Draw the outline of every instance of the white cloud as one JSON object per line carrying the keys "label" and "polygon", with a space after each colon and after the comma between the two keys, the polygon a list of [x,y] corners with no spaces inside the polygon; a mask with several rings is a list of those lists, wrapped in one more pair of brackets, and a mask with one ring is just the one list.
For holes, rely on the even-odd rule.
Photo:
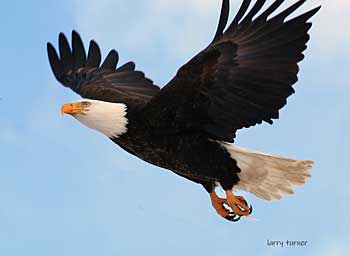
{"label": "white cloud", "polygon": [[350,255],[350,246],[345,243],[346,244],[337,243],[339,244],[334,244],[330,246],[325,250],[324,250],[322,254],[318,254],[318,255],[327,256],[339,256]]}
{"label": "white cloud", "polygon": [[[208,36],[202,29],[206,30],[208,26],[213,27],[214,33],[220,9],[220,1],[198,0],[187,1],[183,0],[175,1],[153,0],[138,2],[108,0],[96,1],[92,0],[88,1],[76,0],[77,8],[76,21],[80,30],[85,34],[89,34],[96,38],[107,40],[112,47],[112,42],[127,50],[140,52],[158,50],[159,46],[174,49],[173,54],[175,56],[179,54],[187,54],[191,49],[200,47]],[[192,21],[195,16],[196,22]]]}
{"label": "white cloud", "polygon": [[[322,51],[324,55],[341,56],[350,54],[348,43],[350,39],[350,35],[348,26],[349,24],[348,20],[348,16],[350,11],[350,2],[346,0],[333,0],[329,1],[311,1],[323,5],[319,13],[313,20],[314,26],[312,32],[313,40],[318,43],[313,43],[313,47],[315,47]],[[312,6],[309,3],[308,6]]]}

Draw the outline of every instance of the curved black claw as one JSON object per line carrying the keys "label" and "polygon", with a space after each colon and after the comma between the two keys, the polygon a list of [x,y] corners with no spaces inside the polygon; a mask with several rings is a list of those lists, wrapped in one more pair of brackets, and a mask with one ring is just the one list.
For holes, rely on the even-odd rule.
{"label": "curved black claw", "polygon": [[252,214],[253,210],[253,208],[251,204],[250,207],[249,214]]}
{"label": "curved black claw", "polygon": [[[253,212],[253,208],[251,204],[249,208],[250,210],[249,211],[249,215]],[[243,199],[243,202],[247,207],[248,205],[247,201]]]}
{"label": "curved black claw", "polygon": [[241,218],[242,216],[234,214],[235,213],[230,212],[229,216],[227,216],[224,218],[232,222],[238,222]]}
{"label": "curved black claw", "polygon": [[[232,222],[238,222],[241,218],[244,215],[235,214],[234,212],[230,211],[228,216],[227,216],[224,218]],[[250,209],[249,211],[249,215],[253,212],[253,208],[251,204],[249,208]],[[247,207],[248,205],[247,201],[243,199],[242,203],[243,202]],[[226,209],[230,209],[228,204],[224,204]]]}

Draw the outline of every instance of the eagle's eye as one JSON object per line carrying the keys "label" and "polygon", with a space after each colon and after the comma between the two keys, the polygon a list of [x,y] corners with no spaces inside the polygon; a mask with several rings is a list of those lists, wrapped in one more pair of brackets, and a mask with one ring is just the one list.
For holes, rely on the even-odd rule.
{"label": "eagle's eye", "polygon": [[91,103],[87,101],[82,102],[81,104],[83,108],[87,108],[90,107]]}

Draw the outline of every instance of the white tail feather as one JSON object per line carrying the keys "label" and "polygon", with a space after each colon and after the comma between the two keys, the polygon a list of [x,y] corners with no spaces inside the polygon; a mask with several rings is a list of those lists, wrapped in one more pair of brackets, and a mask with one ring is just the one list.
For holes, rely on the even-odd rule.
{"label": "white tail feather", "polygon": [[297,185],[303,185],[307,178],[311,177],[310,170],[313,167],[314,161],[300,161],[287,158],[246,149],[224,142],[219,142],[230,154],[232,158],[236,160],[241,171],[238,175],[240,179],[239,183],[234,187],[249,192],[250,192],[261,198],[266,200],[281,199],[283,194],[293,194],[292,186]]}

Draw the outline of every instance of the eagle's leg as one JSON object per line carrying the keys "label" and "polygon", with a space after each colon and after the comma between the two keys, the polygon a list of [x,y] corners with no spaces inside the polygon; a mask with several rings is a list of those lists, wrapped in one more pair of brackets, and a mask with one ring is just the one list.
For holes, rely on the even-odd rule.
{"label": "eagle's leg", "polygon": [[234,214],[235,214],[239,216],[247,216],[251,214],[252,212],[252,207],[249,207],[245,199],[241,196],[235,196],[232,191],[233,190],[226,190],[225,193],[226,193],[226,197],[227,203],[232,210]]}

